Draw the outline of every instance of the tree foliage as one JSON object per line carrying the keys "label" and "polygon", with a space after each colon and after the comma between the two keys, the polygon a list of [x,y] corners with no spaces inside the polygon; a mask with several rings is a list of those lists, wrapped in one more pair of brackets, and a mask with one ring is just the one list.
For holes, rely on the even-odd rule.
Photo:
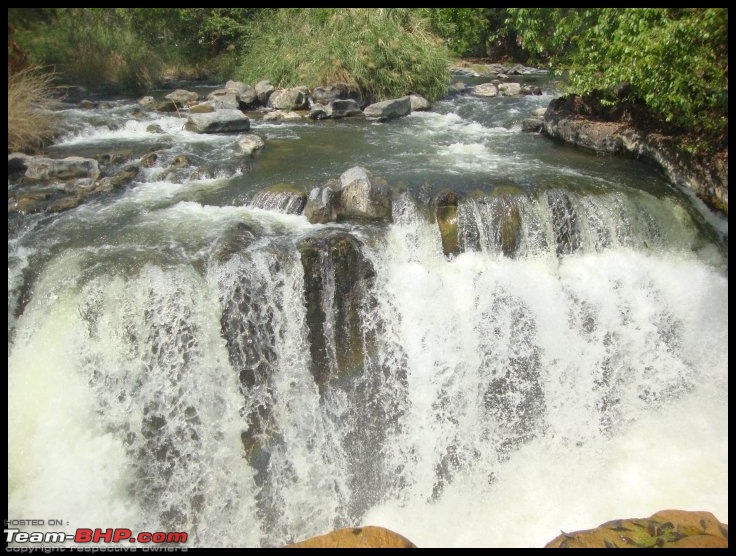
{"label": "tree foliage", "polygon": [[570,91],[581,94],[595,92],[608,101],[622,100],[613,92],[625,83],[628,99],[643,102],[661,119],[688,131],[714,136],[727,134],[728,118],[728,10],[724,8],[590,8],[586,9],[510,8],[508,23],[516,29],[526,48],[540,59],[547,59],[557,72],[565,72]]}
{"label": "tree foliage", "polygon": [[430,23],[432,31],[444,39],[449,49],[456,55],[462,57],[489,57],[497,61],[508,58],[518,62],[525,62],[528,55],[518,44],[515,30],[505,24],[509,14],[506,8],[420,8],[421,13]]}

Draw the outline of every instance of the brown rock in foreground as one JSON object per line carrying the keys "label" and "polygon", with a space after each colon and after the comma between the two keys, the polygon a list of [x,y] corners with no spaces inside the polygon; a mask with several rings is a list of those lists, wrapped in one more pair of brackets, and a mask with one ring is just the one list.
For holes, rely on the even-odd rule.
{"label": "brown rock in foreground", "polygon": [[287,545],[285,548],[417,548],[414,544],[403,536],[384,528],[375,526],[364,526],[366,527],[338,529],[330,533]]}
{"label": "brown rock in foreground", "polygon": [[547,544],[544,548],[728,548],[728,525],[720,523],[713,514],[706,512],[675,510],[662,510],[648,518],[621,519],[607,522],[594,529],[579,531],[571,533],[563,533]]}

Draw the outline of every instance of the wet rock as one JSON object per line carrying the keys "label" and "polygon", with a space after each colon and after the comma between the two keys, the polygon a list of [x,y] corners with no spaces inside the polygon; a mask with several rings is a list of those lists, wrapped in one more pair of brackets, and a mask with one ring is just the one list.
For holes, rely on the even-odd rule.
{"label": "wet rock", "polygon": [[80,205],[84,200],[83,196],[72,195],[58,198],[47,205],[46,211],[51,212],[62,212],[76,207]]}
{"label": "wet rock", "polygon": [[570,95],[552,100],[545,114],[543,133],[552,138],[595,152],[630,156],[651,162],[660,167],[670,180],[682,187],[690,189],[711,208],[728,216],[728,149],[713,155],[699,155],[690,153],[681,147],[682,138],[661,124],[648,122],[651,118],[636,105],[608,107],[602,105],[600,100],[591,95],[587,96]]}
{"label": "wet rock", "polygon": [[314,224],[321,223],[333,222],[337,220],[337,210],[339,202],[339,193],[337,190],[337,184],[333,185],[329,184],[320,188],[315,188],[310,191],[305,208],[305,214],[309,222]]}
{"label": "wet rock", "polygon": [[582,242],[580,235],[579,220],[577,213],[571,202],[567,192],[556,189],[546,191],[546,199],[550,211],[554,234],[555,234],[556,252],[558,256],[562,255],[571,254],[579,250]]}
{"label": "wet rock", "polygon": [[15,212],[27,214],[43,211],[49,195],[45,194],[32,194],[28,194],[9,197],[8,202],[8,213]]}
{"label": "wet rock", "polygon": [[27,165],[28,161],[31,157],[29,155],[22,153],[12,153],[8,155],[8,175],[15,174],[24,174],[26,171],[28,166]]}
{"label": "wet rock", "polygon": [[153,109],[160,112],[179,112],[180,107],[174,100],[170,99],[160,99],[154,101],[152,105]]}
{"label": "wet rock", "polygon": [[435,200],[436,210],[436,218],[441,237],[443,252],[447,257],[452,257],[458,255],[461,251],[459,242],[458,227],[458,195],[453,191],[447,190],[440,193]]}
{"label": "wet rock", "polygon": [[363,256],[360,241],[348,233],[340,230],[328,230],[303,239],[298,245],[304,272],[304,288],[311,359],[310,370],[321,391],[329,383],[362,370],[364,349],[361,310],[374,285],[375,272],[371,263]]}
{"label": "wet rock", "polygon": [[137,177],[140,171],[140,167],[138,165],[132,164],[120,170],[117,174],[101,178],[96,188],[97,191],[110,191],[129,184]]}
{"label": "wet rock", "polygon": [[522,95],[522,87],[520,83],[514,82],[508,82],[504,83],[500,83],[498,86],[499,95],[506,96],[517,96]]}
{"label": "wet rock", "polygon": [[260,190],[255,194],[249,204],[255,207],[287,214],[301,214],[307,202],[307,195],[304,190],[295,186],[288,184],[278,184]]}
{"label": "wet rock", "polygon": [[140,166],[144,168],[153,168],[158,160],[159,156],[156,152],[152,152],[148,153],[142,157],[140,162]]}

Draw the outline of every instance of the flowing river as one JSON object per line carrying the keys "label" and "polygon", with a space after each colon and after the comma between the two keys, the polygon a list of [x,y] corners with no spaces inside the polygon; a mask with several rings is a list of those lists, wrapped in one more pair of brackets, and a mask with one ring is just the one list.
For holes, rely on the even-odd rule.
{"label": "flowing river", "polygon": [[[69,105],[59,111],[68,130],[46,153],[57,158],[127,149],[137,156],[158,149],[158,160],[129,186],[61,213],[8,214],[8,519],[45,519],[44,531],[128,528],[134,532],[188,532],[188,547],[272,547],[344,527],[380,525],[401,533],[420,547],[540,547],[563,531],[591,528],[614,518],[645,517],[665,508],[708,511],[728,523],[728,318],[727,223],[641,161],[590,154],[520,130],[520,121],[555,97],[547,90],[540,96],[493,98],[458,95],[397,120],[378,124],[361,118],[269,123],[252,114],[251,130],[266,140],[262,152],[251,159],[233,155],[236,135],[190,133],[176,114],[133,114],[137,99],[115,99],[88,110]],[[353,238],[371,275],[371,290],[350,310],[363,349],[351,375],[322,385],[315,382],[300,242],[316,234],[341,232]],[[393,191],[393,222],[316,224],[256,193],[282,184],[308,191],[358,165],[385,179]],[[333,313],[340,286],[332,260],[322,260],[325,360],[339,359],[341,322]],[[441,191],[457,191],[460,254],[446,257],[431,203]],[[504,243],[500,217],[513,212],[518,218],[513,251]],[[184,154],[192,164],[167,174],[171,161]]]}

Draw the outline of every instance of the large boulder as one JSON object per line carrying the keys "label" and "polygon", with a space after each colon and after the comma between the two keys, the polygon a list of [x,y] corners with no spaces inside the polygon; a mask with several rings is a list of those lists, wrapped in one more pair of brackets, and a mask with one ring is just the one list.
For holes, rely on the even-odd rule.
{"label": "large boulder", "polygon": [[701,511],[663,510],[647,518],[620,519],[607,522],[593,529],[577,531],[570,533],[563,533],[545,545],[545,548],[728,548],[728,525],[719,522],[712,513]]}
{"label": "large boulder", "polygon": [[391,99],[372,104],[366,107],[363,112],[366,118],[379,121],[386,121],[402,117],[411,113],[411,101],[409,95],[395,99]]}
{"label": "large boulder", "polygon": [[312,92],[312,100],[314,104],[326,105],[337,100],[345,100],[350,99],[354,100],[361,106],[363,102],[363,98],[361,92],[357,87],[340,82],[329,85],[316,87]]}
{"label": "large boulder", "polygon": [[43,157],[29,157],[23,160],[26,167],[25,176],[31,180],[54,181],[63,181],[82,178],[93,182],[99,177],[100,173],[98,162],[93,159],[76,156],[72,156],[61,159],[54,159]]}
{"label": "large boulder", "polygon": [[305,87],[301,86],[287,89],[279,89],[273,92],[268,99],[268,106],[278,110],[288,111],[306,109],[309,107],[309,90]]}
{"label": "large boulder", "polygon": [[260,136],[253,133],[249,133],[240,138],[237,143],[236,152],[245,156],[252,156],[260,151],[265,146],[265,142]]}
{"label": "large boulder", "polygon": [[267,80],[263,80],[256,83],[255,88],[258,103],[263,106],[267,106],[269,98],[275,90],[274,86]]}
{"label": "large boulder", "polygon": [[183,89],[178,89],[168,94],[163,98],[173,101],[178,108],[182,108],[197,104],[199,100],[199,96],[196,92]]}
{"label": "large boulder", "polygon": [[316,104],[312,105],[309,116],[310,118],[319,120],[328,118],[337,119],[354,116],[362,116],[363,114],[357,101],[350,99],[342,100],[338,99],[325,104]]}
{"label": "large boulder", "polygon": [[233,109],[225,109],[210,113],[194,114],[189,116],[185,125],[187,130],[199,133],[245,132],[250,130],[250,120],[244,113],[239,110]]}
{"label": "large boulder", "polygon": [[374,526],[367,526],[363,527],[339,529],[327,534],[314,537],[302,541],[289,544],[284,548],[417,548],[415,544],[401,535],[385,528]]}
{"label": "large boulder", "polygon": [[356,166],[343,173],[340,177],[340,196],[342,217],[346,219],[390,220],[392,215],[392,206],[390,194],[387,184],[383,179],[372,175],[369,171],[362,167]]}
{"label": "large boulder", "polygon": [[305,209],[305,214],[311,223],[322,223],[340,221],[390,221],[392,217],[392,206],[391,193],[385,180],[379,177],[373,176],[369,171],[362,167],[356,166],[343,173],[338,180],[331,180],[322,187],[315,188],[310,192]]}
{"label": "large boulder", "polygon": [[411,112],[420,111],[427,111],[431,109],[431,104],[429,100],[424,97],[420,95],[414,94],[409,95],[410,100]]}

